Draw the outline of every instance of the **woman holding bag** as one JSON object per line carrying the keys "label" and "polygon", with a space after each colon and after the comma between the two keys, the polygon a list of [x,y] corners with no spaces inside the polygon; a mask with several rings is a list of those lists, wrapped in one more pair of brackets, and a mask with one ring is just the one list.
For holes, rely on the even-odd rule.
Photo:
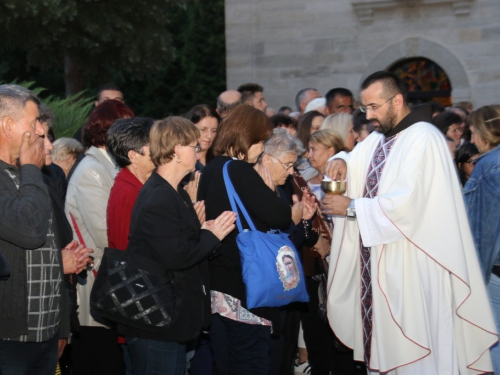
{"label": "woman holding bag", "polygon": [[[261,177],[252,167],[263,150],[263,143],[272,133],[273,125],[264,113],[247,105],[240,105],[233,109],[219,127],[213,146],[214,159],[205,167],[200,182],[198,200],[205,200],[207,219],[213,219],[231,207],[223,177],[223,168],[227,161],[233,160],[228,167],[229,176],[236,190],[257,230],[265,232],[271,229],[287,230],[291,222],[291,207],[282,200],[266,185]],[[217,374],[267,374],[269,366],[269,354],[271,343],[271,326],[279,327],[280,308],[270,308],[264,307],[247,310],[246,294],[239,251],[236,241],[238,230],[233,230],[223,242],[220,254],[209,261],[210,283],[212,302],[212,326],[210,332],[210,338]]]}
{"label": "woman holding bag", "polygon": [[182,179],[190,172],[194,171],[197,158],[199,131],[189,120],[179,117],[169,117],[154,124],[150,133],[150,156],[157,169],[151,176],[139,193],[132,215],[129,243],[127,250],[152,260],[171,272],[176,293],[176,308],[179,312],[168,329],[158,332],[152,332],[121,325],[117,326],[119,333],[125,336],[129,348],[133,374],[184,374],[186,361],[185,352],[185,343],[197,337],[203,328],[208,327],[210,317],[208,287],[206,277],[206,260],[215,254],[220,246],[220,241],[234,229],[235,213],[224,211],[215,219],[201,223],[187,193],[180,185]]}

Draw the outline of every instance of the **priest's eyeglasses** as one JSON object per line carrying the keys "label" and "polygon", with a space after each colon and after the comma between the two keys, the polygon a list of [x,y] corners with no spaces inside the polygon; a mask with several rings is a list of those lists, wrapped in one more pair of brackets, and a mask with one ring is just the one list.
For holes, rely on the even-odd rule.
{"label": "priest's eyeglasses", "polygon": [[366,113],[369,111],[374,112],[378,110],[381,107],[394,98],[397,94],[393,96],[380,105],[376,104],[372,104],[365,106],[360,106],[359,108],[361,112]]}

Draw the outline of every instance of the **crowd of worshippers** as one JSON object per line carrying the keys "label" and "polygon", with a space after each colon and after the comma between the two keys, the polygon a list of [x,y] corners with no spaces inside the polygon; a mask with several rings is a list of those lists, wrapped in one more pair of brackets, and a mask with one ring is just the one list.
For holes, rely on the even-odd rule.
{"label": "crowd of worshippers", "polygon": [[[276,112],[266,104],[263,87],[252,82],[222,93],[209,104],[195,104],[188,112],[160,119],[136,116],[124,93],[114,84],[102,87],[86,123],[70,138],[54,138],[52,113],[31,91],[16,85],[0,85],[0,279],[0,375],[40,374],[236,374],[476,374],[500,372],[500,350],[496,341],[500,324],[500,104],[473,109],[470,102],[445,108],[436,102],[409,105],[404,88],[395,75],[377,71],[362,82],[359,99],[347,88],[333,88],[323,95],[316,88],[304,88],[295,95],[295,110],[284,105]],[[168,330],[153,332],[121,324],[105,325],[90,309],[90,295],[106,247],[137,252],[178,275],[180,312]],[[232,212],[223,177],[224,164],[232,159],[227,172],[258,231],[278,230],[288,233],[298,253],[310,302],[248,309],[237,240],[236,213]],[[338,195],[324,191],[323,180],[346,181],[346,193]],[[286,272],[297,277],[297,268],[285,264]]]}

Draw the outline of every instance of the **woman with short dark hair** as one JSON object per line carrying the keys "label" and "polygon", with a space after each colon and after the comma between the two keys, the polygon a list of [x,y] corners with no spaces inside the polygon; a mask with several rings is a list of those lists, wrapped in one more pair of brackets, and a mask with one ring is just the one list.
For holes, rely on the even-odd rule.
{"label": "woman with short dark hair", "polygon": [[[207,220],[214,219],[222,212],[231,209],[223,177],[223,167],[229,161],[233,160],[229,165],[228,172],[235,189],[245,206],[257,230],[265,232],[271,229],[287,230],[291,223],[291,207],[270,189],[252,166],[258,159],[263,150],[263,143],[272,133],[273,125],[263,112],[247,105],[240,105],[233,109],[220,126],[213,145],[215,158],[203,170],[199,187],[198,198],[205,201]],[[236,239],[238,231],[234,230],[224,239],[219,255],[209,260],[210,286],[212,301],[212,326],[210,332],[210,337],[217,374],[268,374],[270,360],[271,325],[279,326],[280,309],[276,308],[259,308],[247,310],[245,286],[243,281],[241,261]]]}
{"label": "woman with short dark hair", "polygon": [[450,138],[455,142],[456,146],[460,145],[462,135],[463,131],[461,128],[462,118],[457,114],[453,112],[449,111],[443,111],[434,117],[432,121],[435,126],[439,128],[444,135]]}
{"label": "woman with short dark hair", "polygon": [[232,211],[222,212],[213,221],[200,223],[189,196],[181,186],[182,179],[190,172],[194,171],[197,158],[199,131],[189,120],[181,117],[169,117],[154,124],[150,133],[150,156],[157,168],[141,190],[137,198],[132,215],[131,223],[130,240],[127,250],[154,261],[171,275],[175,292],[175,309],[179,311],[169,327],[157,332],[147,331],[124,325],[118,325],[118,333],[125,335],[130,354],[133,374],[151,374],[184,375],[186,363],[186,343],[198,337],[203,329],[208,329],[210,321],[206,259],[215,255],[226,235],[233,230],[236,216]]}
{"label": "woman with short dark hair", "polygon": [[459,173],[460,180],[463,186],[467,181],[473,171],[475,159],[479,156],[479,152],[476,146],[470,142],[466,141],[456,149],[455,154],[455,162],[457,166]]}

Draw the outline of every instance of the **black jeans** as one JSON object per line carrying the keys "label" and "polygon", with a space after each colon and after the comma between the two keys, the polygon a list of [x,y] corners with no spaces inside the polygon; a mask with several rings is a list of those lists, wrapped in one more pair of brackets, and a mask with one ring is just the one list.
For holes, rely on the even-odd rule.
{"label": "black jeans", "polygon": [[212,326],[210,330],[210,338],[215,366],[215,374],[220,375],[268,375],[271,340],[270,327],[266,326],[246,324],[222,317],[218,314],[212,314]]}
{"label": "black jeans", "polygon": [[56,334],[53,338],[43,342],[23,342],[3,340],[0,339],[0,372],[4,375],[54,375],[56,369],[58,358],[58,335]]}

